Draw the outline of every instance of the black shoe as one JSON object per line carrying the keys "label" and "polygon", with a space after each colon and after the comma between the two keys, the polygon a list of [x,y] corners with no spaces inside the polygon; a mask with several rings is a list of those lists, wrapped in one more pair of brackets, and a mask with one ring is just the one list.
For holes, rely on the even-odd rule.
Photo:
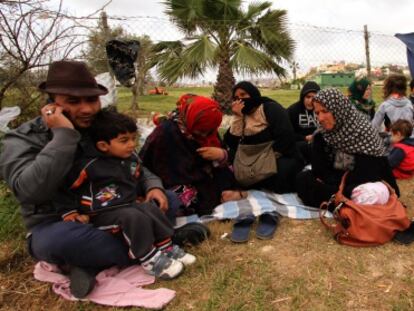
{"label": "black shoe", "polygon": [[414,222],[411,223],[411,224],[406,230],[402,231],[397,231],[397,232],[394,237],[394,241],[395,241],[402,244],[412,244],[410,243],[414,242]]}
{"label": "black shoe", "polygon": [[88,269],[75,266],[71,266],[69,277],[70,279],[70,290],[73,296],[79,299],[86,297],[93,289],[95,285],[96,281],[95,277],[96,275],[96,271],[92,271]]}
{"label": "black shoe", "polygon": [[176,244],[180,246],[183,246],[187,244],[195,245],[199,244],[209,237],[211,233],[208,227],[200,223],[190,223],[176,229],[174,234],[172,238],[173,244]]}

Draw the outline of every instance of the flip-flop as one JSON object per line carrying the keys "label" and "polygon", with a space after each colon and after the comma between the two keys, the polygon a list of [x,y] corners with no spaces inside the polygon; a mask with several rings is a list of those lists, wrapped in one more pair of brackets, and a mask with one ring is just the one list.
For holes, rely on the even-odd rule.
{"label": "flip-flop", "polygon": [[231,235],[230,240],[235,243],[244,243],[248,241],[251,228],[255,220],[255,218],[252,214],[251,216],[247,216],[237,220],[236,221],[233,226],[233,229]]}
{"label": "flip-flop", "polygon": [[414,222],[412,222],[408,228],[406,230],[402,231],[397,231],[397,232],[394,237],[394,241],[395,241],[402,244],[409,244],[413,242],[414,242]]}
{"label": "flip-flop", "polygon": [[273,213],[266,213],[259,216],[259,221],[258,225],[256,229],[256,237],[260,239],[265,240],[272,239],[276,230],[277,226],[279,222],[279,217],[277,214]]}

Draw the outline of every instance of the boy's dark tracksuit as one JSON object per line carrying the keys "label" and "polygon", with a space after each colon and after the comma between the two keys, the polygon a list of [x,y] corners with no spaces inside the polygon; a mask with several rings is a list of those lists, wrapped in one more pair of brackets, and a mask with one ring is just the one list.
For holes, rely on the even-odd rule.
{"label": "boy's dark tracksuit", "polygon": [[[62,217],[65,218],[76,212],[89,215],[91,224],[103,230],[120,230],[129,247],[129,256],[134,259],[142,257],[150,252],[157,243],[161,243],[171,237],[174,231],[172,225],[158,206],[152,203],[136,203],[137,196],[144,196],[150,190],[156,188],[163,190],[161,180],[140,164],[138,157],[134,153],[129,159],[121,159],[107,156],[98,152],[95,148],[91,148],[79,162],[75,163],[74,167],[68,177],[75,198],[80,204],[77,210],[66,210]],[[73,203],[66,206],[71,207]],[[65,204],[61,204],[64,209]]]}

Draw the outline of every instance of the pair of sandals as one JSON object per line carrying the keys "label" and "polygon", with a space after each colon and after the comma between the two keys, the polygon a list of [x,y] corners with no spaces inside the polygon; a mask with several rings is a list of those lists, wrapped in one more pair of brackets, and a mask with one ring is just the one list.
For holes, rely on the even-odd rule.
{"label": "pair of sandals", "polygon": [[[258,224],[255,233],[257,238],[263,240],[267,240],[272,239],[279,223],[279,217],[277,213],[266,213],[258,216]],[[230,238],[232,242],[237,243],[246,243],[249,239],[251,228],[254,223],[256,218],[252,215],[249,215],[238,220],[234,223],[232,232]]]}

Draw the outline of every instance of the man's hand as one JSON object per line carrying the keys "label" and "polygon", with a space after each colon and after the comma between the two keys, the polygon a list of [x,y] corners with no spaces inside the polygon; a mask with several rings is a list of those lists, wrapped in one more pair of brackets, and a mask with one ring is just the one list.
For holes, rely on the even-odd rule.
{"label": "man's hand", "polygon": [[204,159],[206,160],[213,161],[220,161],[224,159],[225,155],[225,150],[221,148],[217,147],[202,147],[197,149],[198,154]]}
{"label": "man's hand", "polygon": [[72,123],[63,113],[63,108],[57,105],[52,103],[53,104],[48,104],[44,106],[41,110],[41,112],[43,119],[49,128],[57,128],[62,127],[67,128],[71,128],[73,129],[74,127]]}
{"label": "man's hand", "polygon": [[308,135],[306,136],[305,137],[305,141],[309,143],[311,143],[313,139],[313,135]]}
{"label": "man's hand", "polygon": [[146,195],[145,202],[149,202],[151,200],[155,200],[158,204],[161,210],[165,212],[166,211],[168,210],[168,201],[166,196],[163,191],[157,188],[155,188],[148,191],[148,193]]}

